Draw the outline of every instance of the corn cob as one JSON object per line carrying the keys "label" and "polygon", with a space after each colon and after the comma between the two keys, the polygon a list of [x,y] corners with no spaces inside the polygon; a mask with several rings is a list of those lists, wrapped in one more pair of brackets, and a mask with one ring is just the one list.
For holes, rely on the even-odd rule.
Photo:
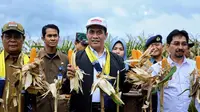
{"label": "corn cob", "polygon": [[[133,59],[137,60],[141,57],[142,53],[138,50],[133,49],[131,53],[132,54],[131,59]],[[138,62],[131,62],[131,66],[135,66],[137,63]]]}
{"label": "corn cob", "polygon": [[31,63],[34,62],[35,59],[37,55],[36,50],[37,49],[33,47],[31,50],[30,54],[30,58],[29,62]]}
{"label": "corn cob", "polygon": [[97,80],[92,84],[91,93],[92,95],[98,86],[104,93],[105,93],[109,96],[111,96],[111,97],[115,103],[121,105],[125,103],[122,101],[113,87],[107,80],[107,79],[111,80],[109,79],[117,79],[114,77],[108,76],[103,74],[103,72],[98,75],[97,76]]}
{"label": "corn cob", "polygon": [[68,55],[70,64],[75,68],[75,76],[72,78],[70,78],[70,89],[71,91],[74,90],[78,93],[79,93],[79,89],[83,94],[82,85],[83,77],[85,73],[83,72],[85,71],[80,70],[78,66],[76,64],[76,58],[75,60],[76,56],[76,52],[74,52],[71,50],[69,50]]}
{"label": "corn cob", "polygon": [[70,49],[68,51],[68,58],[69,64],[72,64],[72,57],[73,51],[74,50]]}
{"label": "corn cob", "polygon": [[196,66],[199,71],[200,69],[200,56],[196,56]]}

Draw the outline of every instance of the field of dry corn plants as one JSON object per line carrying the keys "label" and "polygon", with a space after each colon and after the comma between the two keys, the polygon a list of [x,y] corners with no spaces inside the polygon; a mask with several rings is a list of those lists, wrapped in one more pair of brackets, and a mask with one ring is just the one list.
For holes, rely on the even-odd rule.
{"label": "field of dry corn plants", "polygon": [[[130,34],[128,34],[126,35],[128,39],[126,40],[127,50],[127,56],[130,57],[131,55],[131,50],[134,49],[144,51],[144,46],[147,39],[147,37],[143,36],[144,35],[134,37]],[[43,44],[42,40],[33,41],[32,39],[26,39],[24,43],[23,50],[26,54],[29,54],[32,47],[35,47],[38,51],[41,48],[43,48]],[[192,42],[194,43],[194,47],[191,48],[191,55],[193,58],[198,55],[199,57],[200,53],[200,48],[199,50],[200,44],[200,34],[196,34],[198,35],[190,35],[190,42]],[[67,53],[70,48],[73,49],[74,47],[74,42],[68,39],[63,39],[62,42],[59,43],[58,49],[65,53]],[[111,41],[114,37],[113,38],[110,34],[106,41],[106,46],[109,47]],[[1,40],[0,43],[0,52],[3,49]],[[164,49],[163,55],[166,56],[167,54],[165,50]],[[163,39],[164,42],[162,43],[165,43],[165,40]]]}

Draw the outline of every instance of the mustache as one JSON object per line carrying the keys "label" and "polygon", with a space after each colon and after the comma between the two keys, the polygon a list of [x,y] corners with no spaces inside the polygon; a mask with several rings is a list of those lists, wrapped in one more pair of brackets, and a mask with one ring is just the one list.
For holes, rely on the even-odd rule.
{"label": "mustache", "polygon": [[183,52],[184,54],[184,50],[182,49],[177,49],[176,52]]}
{"label": "mustache", "polygon": [[99,42],[101,40],[99,39],[91,39],[92,42]]}

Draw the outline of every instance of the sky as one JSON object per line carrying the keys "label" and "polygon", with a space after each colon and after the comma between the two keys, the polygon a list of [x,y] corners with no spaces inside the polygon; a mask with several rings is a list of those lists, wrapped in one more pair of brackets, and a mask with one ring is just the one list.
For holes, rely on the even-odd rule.
{"label": "sky", "polygon": [[107,20],[108,28],[108,32],[112,37],[116,37],[127,38],[127,34],[137,37],[139,35],[145,35],[148,39],[148,37],[153,35],[160,34],[165,38],[172,30],[177,29],[184,29],[193,37],[200,37],[200,31],[199,33],[200,23],[200,0],[135,0],[72,0],[10,0],[0,0],[0,25],[1,27],[6,23],[10,21],[15,21],[20,23],[24,26],[26,33],[27,37],[35,40],[41,38],[41,30],[44,25],[49,24],[56,24],[60,29],[60,37],[70,37],[70,39],[74,39],[75,32],[87,32],[85,27],[88,19],[96,16],[105,18]]}

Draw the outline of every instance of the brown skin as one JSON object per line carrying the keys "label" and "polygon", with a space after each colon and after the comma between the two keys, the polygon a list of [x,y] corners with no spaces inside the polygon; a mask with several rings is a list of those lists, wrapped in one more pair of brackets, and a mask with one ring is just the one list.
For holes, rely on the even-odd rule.
{"label": "brown skin", "polygon": [[162,51],[163,47],[162,43],[158,42],[154,43],[153,43],[148,47],[151,47],[153,52],[151,56],[157,61],[157,62],[162,60]]}
{"label": "brown skin", "polygon": [[190,58],[190,47],[187,47],[189,48],[185,50],[185,54],[186,58]]}
{"label": "brown skin", "polygon": [[44,37],[42,37],[42,41],[43,40],[45,45],[45,49],[48,54],[52,54],[56,53],[56,49],[59,39],[59,35],[56,29],[48,28],[46,29],[46,33]]}
{"label": "brown skin", "polygon": [[82,45],[81,42],[75,42],[75,45],[76,51],[84,50],[86,47],[87,46]]}
{"label": "brown skin", "polygon": [[122,57],[124,57],[124,49],[123,45],[119,42],[117,42],[113,48],[112,51],[113,52],[117,54]]}
{"label": "brown skin", "polygon": [[[108,33],[103,30],[105,29],[101,26],[97,25],[92,25],[94,26],[91,26],[88,28],[86,36],[87,36],[88,40],[88,42],[89,46],[93,48],[98,54],[100,57],[103,53],[104,49],[104,43],[107,37]],[[68,71],[68,76],[69,78],[74,77],[75,72],[75,68],[70,64],[69,63],[67,69],[68,69],[67,73]]]}
{"label": "brown skin", "polygon": [[102,55],[102,54],[104,50],[104,44],[107,37],[108,33],[104,31],[103,27],[98,25],[94,25],[89,27],[86,35],[87,35],[88,40],[88,44],[97,52],[99,56]]}
{"label": "brown skin", "polygon": [[9,31],[8,31],[4,33],[1,35],[3,46],[5,51],[9,53],[11,55],[17,56],[21,53],[22,47],[25,37],[20,33],[16,31],[12,30],[11,30]]}
{"label": "brown skin", "polygon": [[181,65],[184,59],[185,52],[188,48],[188,44],[186,40],[186,37],[181,35],[176,35],[178,36],[173,36],[173,38],[170,44],[167,44],[167,48],[169,53],[172,60],[180,65]]}

